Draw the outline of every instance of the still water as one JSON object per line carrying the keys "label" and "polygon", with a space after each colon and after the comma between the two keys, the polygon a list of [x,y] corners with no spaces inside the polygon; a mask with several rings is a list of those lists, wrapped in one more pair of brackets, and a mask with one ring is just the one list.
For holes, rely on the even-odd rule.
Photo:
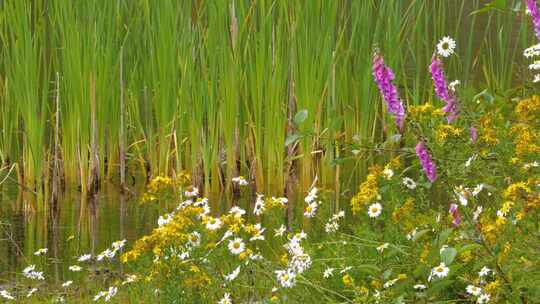
{"label": "still water", "polygon": [[[149,232],[155,227],[160,208],[154,204],[141,205],[137,199],[132,196],[128,197],[123,196],[113,191],[99,194],[95,199],[86,200],[81,198],[77,193],[64,197],[59,203],[57,211],[36,211],[36,203],[31,194],[10,189],[1,192],[0,203],[0,286],[14,282],[17,277],[21,276],[21,271],[30,264],[35,264],[37,269],[44,272],[46,282],[51,283],[59,283],[72,279],[79,274],[69,271],[68,266],[77,264],[77,257],[86,254],[98,255],[115,241],[126,239],[128,247],[139,237]],[[40,248],[48,248],[48,253],[43,256],[37,256],[33,254]]]}

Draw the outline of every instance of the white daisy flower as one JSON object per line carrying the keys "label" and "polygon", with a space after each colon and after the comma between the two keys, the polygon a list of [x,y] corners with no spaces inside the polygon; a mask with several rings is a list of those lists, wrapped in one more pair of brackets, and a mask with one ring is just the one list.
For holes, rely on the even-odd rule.
{"label": "white daisy flower", "polygon": [[402,181],[403,185],[405,185],[407,188],[412,190],[416,188],[417,186],[414,180],[408,177],[404,177]]}
{"label": "white daisy flower", "polygon": [[35,280],[44,280],[43,272],[35,271],[35,265],[28,265],[23,271],[23,275],[27,278]]}
{"label": "white daisy flower", "polygon": [[374,218],[379,217],[382,211],[382,207],[380,203],[375,203],[371,205],[370,205],[368,209],[368,213],[369,217]]}
{"label": "white daisy flower", "polygon": [[36,288],[31,288],[33,289],[29,290],[26,296],[28,298],[30,298],[34,293],[38,291],[38,289]]}
{"label": "white daisy flower", "polygon": [[173,214],[171,213],[168,214],[164,216],[159,216],[158,220],[157,222],[159,227],[163,226],[171,222],[173,218]]}
{"label": "white daisy flower", "polygon": [[262,215],[264,212],[266,208],[265,207],[264,196],[260,194],[257,194],[257,198],[255,203],[253,213],[258,216]]}
{"label": "white daisy flower", "polygon": [[489,275],[490,272],[492,272],[492,270],[485,266],[479,271],[478,275],[479,277],[483,277]]}
{"label": "white daisy flower", "polygon": [[196,247],[197,247],[200,245],[201,241],[201,235],[199,232],[195,231],[189,235],[188,242],[191,246]]}
{"label": "white daisy flower", "polygon": [[252,233],[253,235],[250,239],[250,241],[263,240],[265,240],[264,234],[263,234],[266,229],[267,228],[262,228],[261,224],[259,223],[257,223],[257,224],[253,226],[254,230]]}
{"label": "white daisy flower", "polygon": [[439,263],[441,264],[437,266],[432,269],[430,277],[436,276],[434,277],[442,278],[446,277],[449,273],[449,268],[444,264],[446,263]]}
{"label": "white daisy flower", "polygon": [[84,262],[90,260],[92,256],[90,255],[92,254],[85,254],[81,255],[80,257],[78,257],[77,261],[80,262]]}
{"label": "white daisy flower", "polygon": [[536,44],[524,50],[524,51],[523,55],[527,58],[531,58],[535,56],[539,56],[540,54],[540,44]]}
{"label": "white daisy flower", "polygon": [[233,240],[229,241],[228,246],[229,251],[233,254],[236,255],[238,255],[242,253],[245,249],[245,245],[242,239],[240,238],[236,238]]}
{"label": "white daisy flower", "polygon": [[407,240],[412,240],[416,234],[417,233],[417,229],[416,226],[413,230],[406,235]]}
{"label": "white daisy flower", "polygon": [[109,300],[116,295],[117,291],[117,287],[112,287],[111,285],[105,295],[105,302],[111,301]]}
{"label": "white daisy flower", "polygon": [[122,285],[129,284],[137,281],[138,279],[137,275],[133,274],[129,275],[128,275],[124,281],[123,280]]}
{"label": "white daisy flower", "polygon": [[229,293],[225,292],[223,298],[217,303],[220,304],[232,304],[232,300]]}
{"label": "white daisy flower", "polygon": [[115,250],[111,250],[108,248],[105,250],[96,257],[96,258],[97,261],[101,261],[105,258],[111,259],[115,257],[116,253],[116,251]]}
{"label": "white daisy flower", "polygon": [[313,187],[305,198],[305,202],[309,204],[315,200],[316,200],[317,196],[318,189],[315,187]]}
{"label": "white daisy flower", "polygon": [[540,68],[540,60],[536,60],[531,64],[530,64],[528,68],[531,70],[539,70]]}
{"label": "white daisy flower", "polygon": [[478,296],[482,293],[482,289],[473,285],[468,285],[466,288],[466,292],[469,294],[476,296]]}
{"label": "white daisy flower", "polygon": [[332,221],[325,224],[325,232],[328,233],[334,233],[334,232],[338,231],[339,227],[339,223],[336,221]]}
{"label": "white daisy flower", "polygon": [[393,177],[394,173],[392,169],[388,168],[385,168],[382,173],[383,176],[388,180],[389,180]]}
{"label": "white daisy flower", "polygon": [[414,289],[419,290],[423,290],[427,288],[427,286],[423,284],[417,284],[413,286]]}
{"label": "white daisy flower", "polygon": [[457,198],[461,205],[466,206],[468,205],[468,198],[470,194],[470,193],[469,189],[464,187],[461,185],[454,189],[454,192],[457,197]]}
{"label": "white daisy flower", "polygon": [[540,82],[540,74],[535,74],[533,79],[533,83],[535,83]]}
{"label": "white daisy flower", "polygon": [[40,249],[35,252],[34,253],[35,256],[39,256],[44,255],[48,252],[48,248],[42,248]]}
{"label": "white daisy flower", "polygon": [[385,289],[390,287],[394,285],[399,279],[395,278],[397,279],[393,279],[388,281],[383,284],[383,288],[385,288]]}
{"label": "white daisy flower", "polygon": [[290,288],[294,286],[296,282],[296,274],[292,271],[289,269],[285,270],[281,270],[275,271],[276,275],[277,275],[277,279],[281,285],[282,286],[286,288]]}
{"label": "white daisy flower", "polygon": [[232,281],[237,278],[240,272],[241,268],[241,266],[238,266],[237,268],[230,273],[224,276],[224,279],[229,282]]}
{"label": "white daisy flower", "polygon": [[483,210],[483,207],[481,206],[477,206],[477,207],[473,213],[473,220],[476,222],[478,219]]}
{"label": "white daisy flower", "polygon": [[441,39],[437,45],[437,52],[440,56],[444,57],[448,57],[453,54],[456,47],[456,43],[455,40],[447,36],[446,36]]}
{"label": "white daisy flower", "polygon": [[7,300],[13,300],[16,298],[14,297],[6,290],[1,290],[0,292],[0,296]]}
{"label": "white daisy flower", "polygon": [[328,278],[332,276],[333,276],[333,272],[336,269],[328,267],[330,268],[326,268],[323,274],[324,279],[325,278]]}
{"label": "white daisy flower", "polygon": [[389,247],[389,243],[384,243],[380,245],[381,246],[376,247],[376,250],[380,253],[381,253],[386,249]]}
{"label": "white daisy flower", "polygon": [[469,167],[471,165],[472,161],[474,161],[477,157],[477,155],[475,154],[473,155],[469,158],[468,159],[465,164],[465,167]]}
{"label": "white daisy flower", "polygon": [[65,282],[62,284],[62,287],[66,288],[70,286],[71,284],[72,286],[73,281],[70,280]]}
{"label": "white daisy flower", "polygon": [[211,230],[211,231],[219,229],[222,225],[222,221],[218,218],[211,217],[207,217],[206,220],[206,229]]}
{"label": "white daisy flower", "polygon": [[280,236],[279,237],[283,236],[286,231],[286,227],[282,224],[280,227],[280,228],[274,230],[275,234],[273,235],[276,237]]}
{"label": "white daisy flower", "polygon": [[69,266],[69,270],[73,272],[80,272],[82,269],[83,268],[77,265],[71,265],[73,266]]}
{"label": "white daisy flower", "polygon": [[234,215],[234,217],[239,218],[243,216],[246,212],[245,210],[237,206],[233,206],[229,211],[230,214]]}
{"label": "white daisy flower", "polygon": [[478,297],[477,302],[479,304],[483,304],[488,303],[490,299],[490,296],[491,295],[483,293],[485,294],[482,294]]}
{"label": "white daisy flower", "polygon": [[116,241],[112,243],[112,246],[114,250],[119,250],[125,246],[126,242],[125,238],[124,240]]}
{"label": "white daisy flower", "polygon": [[484,188],[484,184],[479,184],[476,186],[475,187],[472,192],[472,195],[476,197]]}
{"label": "white daisy flower", "polygon": [[189,186],[184,193],[185,196],[188,197],[194,197],[198,196],[199,192],[198,188],[193,186]]}
{"label": "white daisy flower", "polygon": [[249,184],[247,180],[242,176],[240,176],[232,178],[232,182],[239,185],[240,186],[245,186]]}
{"label": "white daisy flower", "polygon": [[305,209],[304,216],[306,217],[310,217],[310,218],[315,216],[318,208],[318,203],[314,201],[309,203],[308,204]]}
{"label": "white daisy flower", "polygon": [[460,81],[459,80],[455,80],[451,82],[450,82],[448,86],[449,89],[454,92],[456,91],[456,86],[460,84]]}

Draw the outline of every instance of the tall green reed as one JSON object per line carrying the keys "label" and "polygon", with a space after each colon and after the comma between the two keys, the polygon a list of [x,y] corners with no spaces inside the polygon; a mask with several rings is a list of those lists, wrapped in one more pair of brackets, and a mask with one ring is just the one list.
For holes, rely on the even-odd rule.
{"label": "tall green reed", "polygon": [[[241,174],[254,180],[257,189],[281,193],[289,175],[297,174],[302,191],[307,189],[316,177],[321,184],[334,185],[337,193],[363,173],[374,155],[359,148],[385,140],[393,132],[391,118],[386,115],[371,76],[371,58],[374,45],[378,46],[396,72],[400,92],[406,104],[418,104],[432,99],[427,68],[438,39],[445,35],[453,36],[460,46],[457,59],[450,63],[448,75],[461,75],[464,85],[480,87],[486,84],[493,90],[505,91],[513,86],[514,65],[506,64],[518,59],[521,48],[527,44],[526,27],[514,9],[518,1],[509,1],[507,10],[470,14],[484,6],[479,0],[439,1],[271,1],[180,1],[79,1],[5,1],[0,12],[1,36],[0,104],[2,133],[0,137],[1,160],[19,164],[24,183],[39,191],[43,180],[46,186],[54,143],[55,75],[59,74],[61,177],[69,184],[77,184],[87,193],[93,170],[100,179],[117,182],[120,157],[119,142],[123,116],[128,178],[142,172],[148,177],[176,174],[182,170],[193,171],[195,183],[207,192],[229,188],[231,177]],[[119,103],[124,89],[124,107]]]}

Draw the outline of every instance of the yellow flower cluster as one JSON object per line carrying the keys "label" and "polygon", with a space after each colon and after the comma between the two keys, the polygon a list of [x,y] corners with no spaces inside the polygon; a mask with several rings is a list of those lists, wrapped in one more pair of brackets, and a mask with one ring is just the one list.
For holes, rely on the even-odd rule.
{"label": "yellow flower cluster", "polygon": [[540,153],[540,130],[534,128],[530,125],[526,124],[517,124],[512,127],[510,131],[514,138],[515,152],[517,156],[521,157],[530,154],[536,153]]}
{"label": "yellow flower cluster", "polygon": [[540,112],[540,97],[537,95],[535,95],[530,98],[519,101],[515,108],[515,112],[518,118],[522,122],[530,122],[534,120],[539,118]]}
{"label": "yellow flower cluster", "polygon": [[461,260],[465,263],[466,263],[470,262],[473,258],[474,257],[471,251],[472,250],[467,250],[460,253],[459,258]]}
{"label": "yellow flower cluster", "polygon": [[365,181],[360,184],[358,192],[351,200],[351,208],[353,213],[355,214],[361,210],[365,205],[373,201],[377,198],[379,194],[378,179],[382,173],[382,168],[377,165],[370,167],[369,172],[367,176]]}
{"label": "yellow flower cluster", "polygon": [[517,182],[510,185],[505,189],[504,193],[504,197],[511,200],[517,200],[523,197],[521,196],[524,195],[531,193],[531,190],[527,184],[528,183],[522,182]]}
{"label": "yellow flower cluster", "polygon": [[496,145],[501,141],[497,137],[496,131],[496,126],[503,124],[499,121],[497,121],[497,116],[491,112],[484,115],[479,119],[480,133],[479,141],[487,145]]}
{"label": "yellow flower cluster", "polygon": [[423,103],[425,104],[417,105],[410,105],[407,110],[408,117],[409,117],[414,120],[418,120],[419,119],[423,116],[427,117],[428,116],[437,116],[441,117],[445,115],[445,114],[440,108],[436,108],[430,103]]}
{"label": "yellow flower cluster", "polygon": [[481,217],[480,222],[480,227],[483,238],[486,242],[487,244],[492,245],[494,244],[497,238],[497,228],[495,224],[493,224],[493,221],[487,217]]}
{"label": "yellow flower cluster", "polygon": [[461,129],[449,124],[442,124],[437,127],[436,133],[436,137],[439,142],[445,142],[449,136],[455,137],[459,137],[462,133],[462,129]]}
{"label": "yellow flower cluster", "polygon": [[392,214],[393,221],[399,224],[407,231],[412,230],[415,226],[414,220],[413,220],[415,216],[410,213],[414,208],[415,199],[410,196],[401,207],[395,208]]}
{"label": "yellow flower cluster", "polygon": [[496,296],[502,285],[501,281],[498,279],[496,279],[496,280],[489,283],[484,288],[486,292],[487,293],[493,296]]}
{"label": "yellow flower cluster", "polygon": [[515,152],[518,157],[522,157],[526,155],[540,152],[540,130],[538,124],[540,120],[540,96],[535,95],[530,98],[519,101],[514,110],[519,122],[511,128],[511,133],[514,137]]}
{"label": "yellow flower cluster", "polygon": [[189,230],[195,223],[194,217],[202,212],[202,208],[194,207],[186,207],[175,214],[170,223],[154,229],[151,234],[138,239],[134,244],[131,250],[122,255],[121,259],[123,263],[136,260],[143,254],[149,252],[153,252],[155,256],[161,256],[163,252],[163,249],[172,244],[184,244],[189,241],[190,237]]}
{"label": "yellow flower cluster", "polygon": [[151,202],[161,198],[165,197],[169,194],[173,194],[177,192],[179,188],[184,186],[190,184],[190,175],[185,171],[181,171],[175,179],[165,176],[158,176],[154,178],[148,183],[146,191],[142,196],[141,201],[142,203]]}

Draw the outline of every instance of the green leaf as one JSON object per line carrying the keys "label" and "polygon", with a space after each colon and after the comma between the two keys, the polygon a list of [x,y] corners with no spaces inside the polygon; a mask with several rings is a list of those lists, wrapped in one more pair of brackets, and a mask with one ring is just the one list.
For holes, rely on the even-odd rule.
{"label": "green leaf", "polygon": [[490,94],[488,90],[489,89],[484,89],[484,90],[473,97],[473,102],[475,102],[481,98],[483,98],[486,102],[491,103],[492,103],[494,99],[493,95]]}
{"label": "green leaf", "polygon": [[442,262],[444,262],[446,265],[450,265],[453,261],[455,258],[457,254],[457,250],[454,248],[451,247],[444,249],[440,254]]}
{"label": "green leaf", "polygon": [[425,229],[420,231],[419,231],[412,237],[412,241],[415,241],[419,239],[424,235],[430,231],[429,229]]}
{"label": "green leaf", "polygon": [[497,10],[502,11],[506,9],[507,7],[507,0],[493,0],[492,2],[488,3],[482,8],[474,11],[470,14],[471,16],[477,14],[485,13],[489,12],[493,10]]}
{"label": "green leaf", "polygon": [[474,250],[482,248],[482,246],[478,244],[469,244],[462,246],[459,250],[459,252],[462,252],[470,250]]}
{"label": "green leaf", "polygon": [[295,115],[293,120],[296,125],[300,124],[306,120],[308,116],[308,111],[309,110],[303,109],[299,111],[295,114]]}
{"label": "green leaf", "polygon": [[380,268],[374,265],[362,264],[363,265],[358,265],[354,267],[359,270],[361,272],[368,273],[373,275],[380,272],[381,270]]}
{"label": "green leaf", "polygon": [[294,133],[294,134],[288,136],[285,141],[285,146],[289,146],[291,144],[295,142],[299,139],[302,138],[302,135],[298,133]]}
{"label": "green leaf", "polygon": [[440,247],[445,243],[449,236],[453,231],[453,228],[448,228],[444,230],[439,234],[438,240],[438,244]]}

